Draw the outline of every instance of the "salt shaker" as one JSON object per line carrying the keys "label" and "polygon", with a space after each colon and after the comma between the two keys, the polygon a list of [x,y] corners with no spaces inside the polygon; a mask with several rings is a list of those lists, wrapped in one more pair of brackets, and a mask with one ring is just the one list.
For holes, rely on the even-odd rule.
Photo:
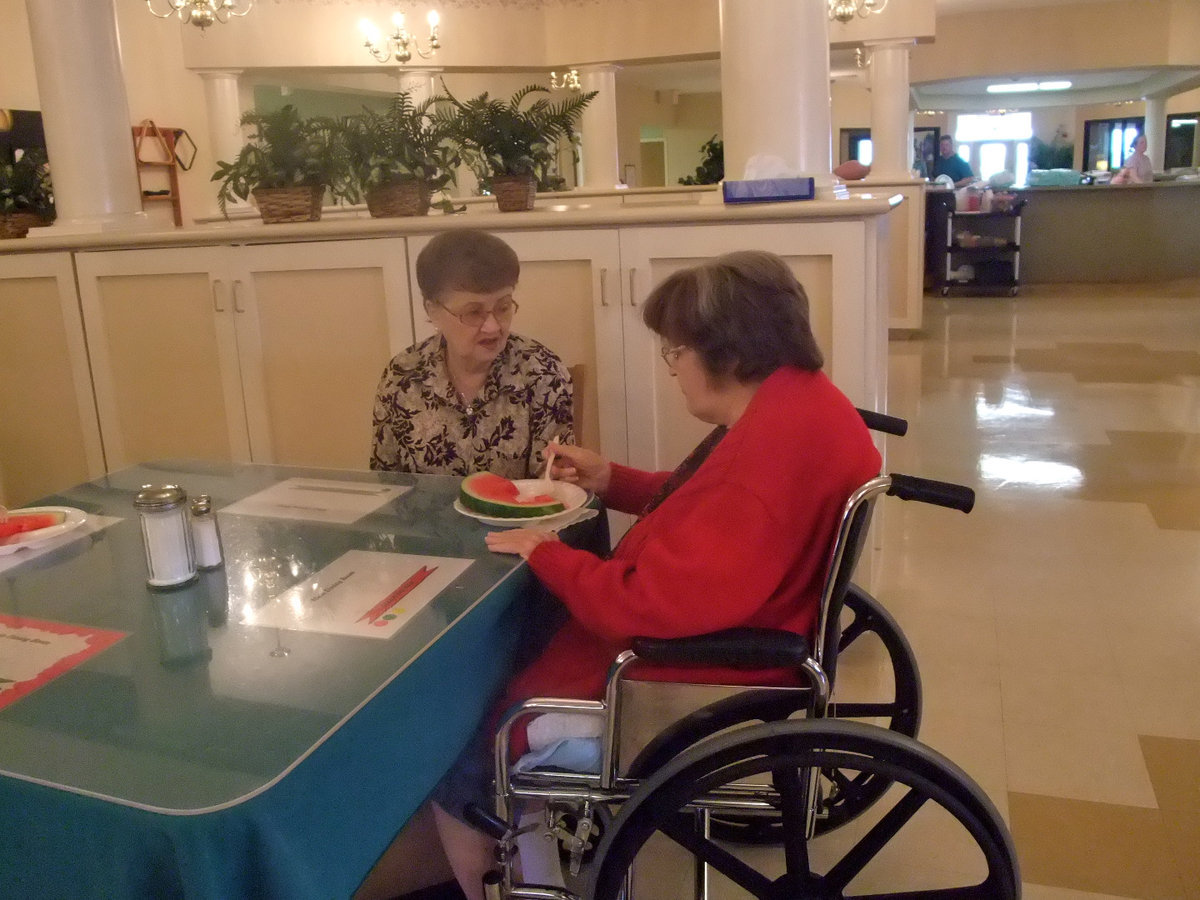
{"label": "salt shaker", "polygon": [[191,502],[191,526],[197,567],[201,569],[213,569],[221,566],[223,562],[218,525],[215,514],[212,509],[211,499],[208,494],[202,493],[195,496]]}
{"label": "salt shaker", "polygon": [[146,486],[134,498],[133,505],[138,512],[143,536],[149,575],[148,582],[151,587],[166,588],[185,584],[196,579],[197,574],[192,532],[188,516],[186,492],[176,485]]}

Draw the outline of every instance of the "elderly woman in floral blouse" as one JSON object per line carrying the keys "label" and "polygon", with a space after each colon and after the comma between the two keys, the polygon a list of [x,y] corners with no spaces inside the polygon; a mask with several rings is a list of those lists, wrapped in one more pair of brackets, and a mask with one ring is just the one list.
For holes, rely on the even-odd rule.
{"label": "elderly woman in floral blouse", "polygon": [[443,232],[432,239],[417,257],[416,274],[427,314],[437,330],[435,335],[393,358],[383,373],[376,396],[373,417],[374,439],[370,467],[379,470],[461,475],[487,470],[509,478],[536,477],[545,446],[555,437],[568,442],[573,436],[571,379],[561,360],[540,342],[509,332],[519,305],[513,296],[521,269],[516,254],[504,241],[486,232],[466,229]]}

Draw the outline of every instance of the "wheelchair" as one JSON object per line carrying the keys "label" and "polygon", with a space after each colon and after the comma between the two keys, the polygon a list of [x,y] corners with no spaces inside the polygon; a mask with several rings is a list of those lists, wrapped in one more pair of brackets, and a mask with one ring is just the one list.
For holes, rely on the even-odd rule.
{"label": "wheelchair", "polygon": [[[920,719],[920,681],[913,653],[896,622],[871,595],[851,582],[878,498],[886,495],[970,512],[975,498],[971,488],[893,473],[879,476],[862,485],[846,502],[829,558],[814,640],[786,631],[746,627],[681,639],[639,638],[613,662],[602,701],[532,698],[507,713],[495,737],[496,813],[468,807],[467,818],[497,840],[497,867],[484,879],[487,900],[660,900],[667,892],[662,881],[646,889],[633,876],[640,865],[652,869],[665,839],[691,857],[695,898],[751,897],[766,900],[889,897],[1018,898],[1021,888],[1018,860],[1008,830],[986,794],[953,762],[915,739]],[[620,758],[620,724],[628,687],[639,664],[756,669],[789,668],[798,672],[797,687],[732,687],[732,694],[684,716],[660,732],[625,764]],[[511,731],[520,720],[549,712],[589,716],[599,719],[601,765],[595,773],[543,769],[513,773],[509,752]],[[839,656],[870,636],[883,647],[893,671],[891,696],[867,702],[839,703],[833,699]],[[517,844],[530,830],[558,843],[572,887],[524,882],[519,874]],[[936,857],[944,845],[972,847],[966,867],[939,867]],[[899,857],[912,882],[890,892],[885,885]],[[899,420],[863,413],[868,426],[895,433]],[[540,819],[530,826],[521,814],[536,805]]]}

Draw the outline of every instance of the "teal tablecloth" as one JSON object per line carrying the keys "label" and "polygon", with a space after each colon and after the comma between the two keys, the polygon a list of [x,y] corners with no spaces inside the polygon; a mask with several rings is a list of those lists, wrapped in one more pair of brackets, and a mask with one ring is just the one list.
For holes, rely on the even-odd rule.
{"label": "teal tablecloth", "polygon": [[[483,527],[451,511],[457,479],[175,462],[125,470],[44,501],[123,518],[123,522],[0,574],[0,613],[126,631],[128,637],[0,712],[0,897],[347,898],[467,743],[533,632],[544,631],[546,617],[526,566],[486,551]],[[172,481],[212,494],[217,509],[292,475],[412,485],[412,491],[349,526],[249,517],[221,517],[228,565],[180,591],[159,595],[146,590],[140,533],[129,501],[141,483]],[[475,562],[396,637],[385,641],[242,625],[237,611],[265,581],[275,593],[328,563],[349,548],[471,558]],[[172,657],[163,599],[206,618],[202,633],[212,652],[184,664]],[[573,537],[595,547],[607,539],[602,518],[577,528]]]}

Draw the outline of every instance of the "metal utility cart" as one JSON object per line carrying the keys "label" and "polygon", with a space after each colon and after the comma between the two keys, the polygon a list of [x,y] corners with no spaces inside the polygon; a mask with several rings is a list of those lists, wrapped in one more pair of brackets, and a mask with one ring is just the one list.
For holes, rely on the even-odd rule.
{"label": "metal utility cart", "polygon": [[946,297],[952,289],[983,293],[1008,293],[1015,296],[1019,289],[1021,229],[1021,201],[1004,209],[986,212],[946,210],[943,248],[944,266],[940,274],[940,292]]}

